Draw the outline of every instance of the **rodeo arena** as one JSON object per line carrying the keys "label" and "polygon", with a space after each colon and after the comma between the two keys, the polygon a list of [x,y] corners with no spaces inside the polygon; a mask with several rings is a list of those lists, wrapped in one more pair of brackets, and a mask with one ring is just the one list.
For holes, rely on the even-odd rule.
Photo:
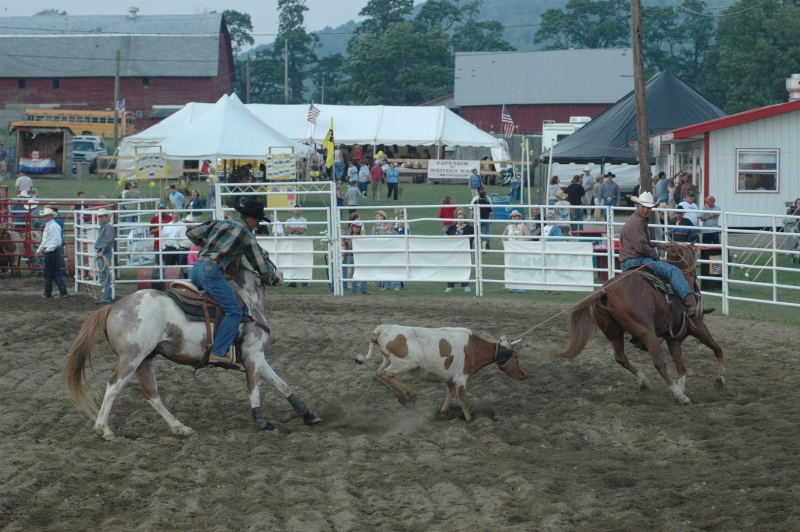
{"label": "rodeo arena", "polygon": [[[800,517],[798,360],[800,99],[727,116],[667,71],[647,82],[653,191],[636,186],[635,110],[630,87],[615,104],[556,142],[543,135],[491,134],[442,106],[246,105],[232,94],[211,103],[192,102],[138,134],[123,137],[116,155],[102,155],[97,177],[116,190],[108,197],[32,195],[45,177],[21,171],[29,153],[10,158],[0,190],[0,312],[2,316],[0,530],[243,530],[330,531],[403,530],[797,530]],[[658,98],[680,92],[683,112]]]}

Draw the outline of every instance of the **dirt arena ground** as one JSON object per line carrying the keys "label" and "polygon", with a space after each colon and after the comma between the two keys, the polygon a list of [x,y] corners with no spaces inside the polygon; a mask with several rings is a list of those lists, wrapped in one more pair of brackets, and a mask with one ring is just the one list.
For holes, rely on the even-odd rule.
{"label": "dirt arena ground", "polygon": [[[520,347],[529,379],[517,383],[490,365],[475,376],[468,387],[474,421],[466,425],[457,407],[449,420],[436,419],[446,387],[404,378],[419,394],[415,406],[402,407],[390,392],[374,382],[289,302],[271,293],[272,366],[325,421],[316,427],[304,427],[277,391],[262,386],[264,416],[280,425],[280,435],[254,432],[243,374],[212,369],[193,375],[190,368],[157,361],[161,398],[177,417],[198,432],[189,438],[173,437],[164,421],[142,399],[135,378],[122,392],[109,420],[119,439],[107,443],[92,432],[90,423],[64,398],[61,370],[63,359],[84,319],[96,308],[86,295],[46,301],[39,298],[41,280],[0,280],[0,530],[154,530],[331,531],[786,530],[800,530],[800,458],[798,454],[798,329],[712,315],[707,322],[727,354],[728,390],[719,393],[712,388],[717,366],[711,352],[692,339],[685,344],[689,376],[686,392],[695,404],[678,407],[648,359],[638,362],[655,387],[640,393],[634,377],[612,362],[609,346],[597,332],[584,353],[572,361],[548,359],[543,351],[566,344],[565,319],[555,319],[524,340]],[[408,300],[373,295],[356,298],[298,298],[299,303],[344,349],[364,354],[371,330],[381,322],[426,326],[465,326],[486,337],[519,333],[563,309],[564,305],[448,298]],[[105,341],[98,345],[89,377],[92,389],[101,394],[117,360]]]}

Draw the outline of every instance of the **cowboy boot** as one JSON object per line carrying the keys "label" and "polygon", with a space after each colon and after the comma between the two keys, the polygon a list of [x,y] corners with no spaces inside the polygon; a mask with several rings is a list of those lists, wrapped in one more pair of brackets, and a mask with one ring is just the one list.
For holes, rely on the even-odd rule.
{"label": "cowboy boot", "polygon": [[694,293],[689,293],[684,297],[683,302],[685,310],[686,315],[691,318],[695,317],[697,309],[697,299]]}

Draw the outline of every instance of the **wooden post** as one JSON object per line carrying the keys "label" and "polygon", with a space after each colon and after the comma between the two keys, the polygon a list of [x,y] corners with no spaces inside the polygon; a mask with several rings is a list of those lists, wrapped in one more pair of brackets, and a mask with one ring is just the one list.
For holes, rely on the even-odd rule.
{"label": "wooden post", "polygon": [[631,0],[631,17],[633,60],[634,80],[637,126],[638,134],[638,146],[637,153],[639,161],[641,184],[641,192],[652,192],[652,180],[650,164],[649,131],[647,112],[643,51],[642,22],[642,9],[641,0]]}
{"label": "wooden post", "polygon": [[247,56],[246,75],[246,103],[249,104],[251,103],[250,99],[251,85],[251,64],[250,55]]}
{"label": "wooden post", "polygon": [[113,114],[114,120],[113,124],[114,146],[116,149],[118,140],[118,130],[119,118],[117,110],[117,103],[119,99],[120,62],[121,55],[119,50],[116,51],[116,64],[114,88],[114,97],[113,108],[114,112]]}
{"label": "wooden post", "polygon": [[288,76],[288,39],[285,39],[284,43],[285,65],[284,79],[285,91],[285,104],[288,105],[289,101]]}

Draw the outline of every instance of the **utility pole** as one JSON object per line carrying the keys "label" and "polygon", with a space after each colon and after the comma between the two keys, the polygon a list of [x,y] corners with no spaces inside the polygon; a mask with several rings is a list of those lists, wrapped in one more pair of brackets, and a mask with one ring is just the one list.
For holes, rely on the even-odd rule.
{"label": "utility pole", "polygon": [[631,0],[631,19],[635,99],[638,137],[638,154],[642,192],[652,192],[652,180],[650,164],[649,131],[647,112],[643,51],[642,20],[642,9],[641,0]]}
{"label": "utility pole", "polygon": [[285,88],[284,92],[285,98],[285,104],[289,105],[288,104],[289,100],[288,77],[288,41],[289,40],[285,39],[284,44],[285,65],[284,74],[284,82]]}
{"label": "utility pole", "polygon": [[117,103],[119,99],[120,64],[121,56],[119,49],[116,53],[116,63],[114,87],[114,101],[112,106],[114,119],[113,124],[114,147],[116,148],[118,140],[118,128],[119,118],[117,110]]}
{"label": "utility pole", "polygon": [[321,104],[325,105],[324,104],[325,86],[325,80],[324,75],[322,79],[321,94]]}
{"label": "utility pole", "polygon": [[247,58],[246,82],[246,103],[248,104],[252,103],[250,101],[251,67],[250,55],[248,55]]}

